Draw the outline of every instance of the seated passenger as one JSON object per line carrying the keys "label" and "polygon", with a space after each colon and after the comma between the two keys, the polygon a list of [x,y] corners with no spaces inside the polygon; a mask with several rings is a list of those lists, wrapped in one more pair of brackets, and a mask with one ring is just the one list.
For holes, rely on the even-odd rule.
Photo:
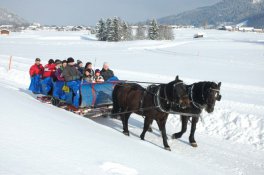
{"label": "seated passenger", "polygon": [[91,83],[95,82],[94,78],[91,74],[91,70],[90,69],[86,69],[84,72],[83,79],[84,82]]}
{"label": "seated passenger", "polygon": [[75,67],[74,63],[74,59],[71,57],[67,59],[67,65],[64,69],[62,73],[62,75],[64,78],[66,82],[66,85],[72,90],[73,94],[73,105],[76,109],[77,108],[79,107],[80,91],[80,79],[82,75],[81,74]]}
{"label": "seated passenger", "polygon": [[95,77],[94,78],[96,83],[104,82],[104,78],[100,75],[100,71],[101,70],[97,69],[95,71]]}
{"label": "seated passenger", "polygon": [[40,65],[41,60],[38,58],[35,59],[35,64],[31,66],[29,72],[31,80],[30,86],[29,89],[30,90],[35,94],[40,94],[41,92],[41,85],[40,80],[41,80],[44,69],[44,68],[41,63]]}
{"label": "seated passenger", "polygon": [[87,69],[91,70],[90,74],[92,74],[90,75],[94,77],[94,71],[92,65],[92,63],[91,62],[87,62],[84,69],[87,70]]}
{"label": "seated passenger", "polygon": [[56,69],[56,65],[53,59],[50,59],[48,62],[48,64],[44,66],[44,68],[43,79],[49,77],[54,77]]}
{"label": "seated passenger", "polygon": [[42,85],[42,93],[45,95],[51,95],[52,93],[53,83],[53,79],[55,76],[56,65],[53,59],[50,59],[48,62],[48,64],[44,66],[44,70],[42,78],[43,79],[41,83]]}
{"label": "seated passenger", "polygon": [[82,61],[78,60],[76,66],[77,70],[83,75],[84,73],[84,69]]}
{"label": "seated passenger", "polygon": [[56,66],[55,76],[54,81],[55,79],[54,83],[53,96],[54,98],[52,100],[52,104],[56,106],[58,106],[60,102],[60,100],[65,100],[65,93],[62,89],[64,85],[65,84],[64,79],[61,74],[62,74],[63,66],[62,67],[62,62],[60,60],[56,60],[55,62]]}
{"label": "seated passenger", "polygon": [[65,81],[64,76],[63,78],[62,73],[64,69],[67,65],[67,61],[65,60],[61,61],[63,62],[59,61],[56,63],[55,61],[56,67],[55,76],[58,81]]}
{"label": "seated passenger", "polygon": [[105,81],[106,81],[110,78],[114,76],[114,72],[113,71],[109,69],[109,65],[106,61],[103,65],[103,67],[101,71],[101,74]]}

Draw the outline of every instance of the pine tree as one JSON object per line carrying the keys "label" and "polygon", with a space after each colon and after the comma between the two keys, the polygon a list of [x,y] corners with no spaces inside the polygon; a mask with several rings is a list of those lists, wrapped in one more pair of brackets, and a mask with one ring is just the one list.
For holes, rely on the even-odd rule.
{"label": "pine tree", "polygon": [[139,25],[138,26],[136,34],[136,39],[141,40],[147,39],[146,38],[146,28],[143,27],[145,26]]}
{"label": "pine tree", "polygon": [[107,37],[106,36],[106,30],[105,21],[101,18],[98,22],[96,26],[96,37],[97,37],[99,41],[106,41]]}
{"label": "pine tree", "polygon": [[122,22],[121,29],[121,39],[127,41],[127,40],[131,40],[132,36],[131,37],[132,33],[131,35],[131,30],[126,22],[122,21],[121,24]]}
{"label": "pine tree", "polygon": [[174,39],[174,35],[173,32],[172,27],[165,25],[161,25],[160,24],[159,29],[158,31],[159,35],[158,39],[161,40],[172,40]]}
{"label": "pine tree", "polygon": [[112,37],[108,40],[111,41],[120,41],[121,39],[121,30],[120,19],[116,17],[113,18],[115,19],[113,19],[110,27],[109,36],[110,36]]}
{"label": "pine tree", "polygon": [[150,23],[148,33],[149,39],[153,40],[157,40],[159,37],[159,32],[158,34],[159,27],[157,23],[156,19],[153,19]]}
{"label": "pine tree", "polygon": [[132,32],[132,28],[124,21],[117,17],[112,18],[114,19],[109,18],[105,21],[102,19],[99,20],[96,26],[96,35],[99,41],[114,41],[127,40],[131,40],[133,39]]}
{"label": "pine tree", "polygon": [[171,26],[167,26],[166,32],[166,36],[165,39],[170,40],[174,40],[175,39],[173,29]]}
{"label": "pine tree", "polygon": [[113,37],[111,32],[112,28],[112,19],[110,18],[109,17],[106,21],[106,41],[110,41],[114,40],[112,39]]}

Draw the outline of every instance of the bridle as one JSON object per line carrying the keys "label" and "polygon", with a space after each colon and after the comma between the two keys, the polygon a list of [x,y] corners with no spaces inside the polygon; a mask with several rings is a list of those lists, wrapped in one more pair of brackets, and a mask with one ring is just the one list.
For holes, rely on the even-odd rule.
{"label": "bridle", "polygon": [[[196,108],[201,110],[207,105],[209,104],[205,98],[204,95],[205,90],[204,92],[205,83],[202,87],[202,99],[206,104],[206,105],[202,105],[197,102],[194,101],[193,95],[193,91],[195,84],[193,84],[190,90],[190,96],[192,103]],[[217,95],[215,99],[218,101],[220,101],[222,96],[220,94],[220,89],[212,88],[210,86],[209,90],[214,91],[218,94]]]}
{"label": "bridle", "polygon": [[219,89],[211,88],[210,89],[210,90],[215,91],[217,93],[216,100],[219,101],[221,100],[222,96],[220,93],[220,90]]}

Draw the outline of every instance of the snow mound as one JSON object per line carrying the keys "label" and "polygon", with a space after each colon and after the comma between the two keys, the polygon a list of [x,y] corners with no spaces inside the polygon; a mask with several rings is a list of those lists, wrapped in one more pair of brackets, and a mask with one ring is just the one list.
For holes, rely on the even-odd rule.
{"label": "snow mound", "polygon": [[106,175],[137,175],[138,173],[136,169],[130,168],[124,165],[117,163],[109,162],[105,162],[105,164],[104,162],[102,166],[101,164],[101,168]]}
{"label": "snow mound", "polygon": [[79,37],[83,40],[96,41],[98,41],[98,39],[93,35],[82,35]]}

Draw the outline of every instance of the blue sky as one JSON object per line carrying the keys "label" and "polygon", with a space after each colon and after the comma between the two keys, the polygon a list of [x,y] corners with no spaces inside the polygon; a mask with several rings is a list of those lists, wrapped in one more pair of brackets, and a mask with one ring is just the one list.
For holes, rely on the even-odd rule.
{"label": "blue sky", "polygon": [[24,18],[30,22],[39,22],[42,24],[46,24],[53,25],[51,24],[62,25],[94,25],[101,17],[105,18],[114,16],[118,16],[131,23],[141,21],[152,18],[158,18],[179,13],[188,10],[203,6],[211,5],[215,3],[220,0],[0,0],[0,7],[4,7]]}

